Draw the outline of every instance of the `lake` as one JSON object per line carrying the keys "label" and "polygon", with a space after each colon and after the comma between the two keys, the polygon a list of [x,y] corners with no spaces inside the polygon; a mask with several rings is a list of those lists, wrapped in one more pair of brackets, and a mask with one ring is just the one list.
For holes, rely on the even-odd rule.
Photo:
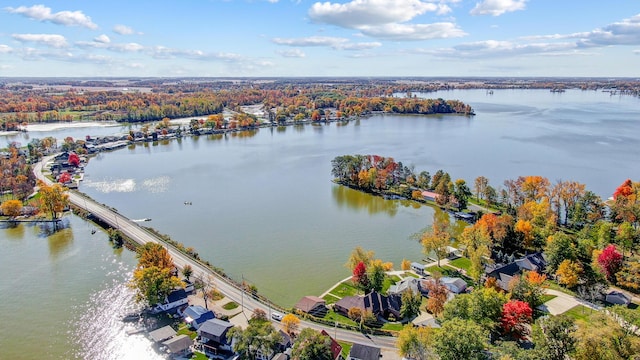
{"label": "lake", "polygon": [[[81,190],[133,219],[152,218],[147,224],[200,252],[201,257],[224,269],[238,280],[243,277],[257,286],[259,291],[284,306],[292,306],[302,295],[318,295],[337,281],[350,275],[348,269],[343,266],[355,245],[375,251],[378,258],[400,264],[401,259],[422,260],[421,248],[410,236],[430,224],[434,209],[401,201],[388,201],[332,184],[329,163],[335,156],[356,153],[389,156],[432,174],[440,168],[470,183],[479,175],[487,176],[496,188],[506,179],[535,174],[555,179],[572,179],[586,183],[588,188],[606,199],[625,178],[640,180],[640,148],[639,99],[593,91],[496,90],[492,96],[480,89],[423,94],[427,97],[457,98],[474,106],[476,117],[379,115],[342,125],[301,126],[262,129],[252,132],[143,144],[96,156],[90,160]],[[0,281],[0,357],[27,359],[98,358],[102,359],[149,358],[156,356],[143,336],[126,337],[120,317],[133,308],[132,295],[126,284],[137,261],[131,252],[112,250],[103,231],[89,234],[95,226],[69,215],[66,228],[54,234],[37,224],[0,228],[0,271],[7,275]],[[128,131],[126,126],[21,133],[4,139],[26,143],[30,138],[47,136],[80,138]]]}

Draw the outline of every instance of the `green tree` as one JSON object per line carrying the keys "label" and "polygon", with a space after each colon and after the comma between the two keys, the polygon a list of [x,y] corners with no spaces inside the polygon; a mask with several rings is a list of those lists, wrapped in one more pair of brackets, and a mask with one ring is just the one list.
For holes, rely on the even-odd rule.
{"label": "green tree", "polygon": [[191,265],[187,264],[183,267],[182,272],[182,273],[187,280],[191,277],[193,273],[193,269]]}
{"label": "green tree", "polygon": [[367,276],[369,288],[367,290],[372,291],[380,292],[382,289],[384,284],[384,280],[386,276],[384,267],[382,261],[378,259],[372,261],[367,268]]}
{"label": "green tree", "polygon": [[310,328],[305,328],[300,333],[293,346],[292,353],[292,360],[333,360],[333,356],[331,350],[331,340],[329,336],[326,336],[319,332]]}
{"label": "green tree", "polygon": [[456,319],[470,320],[479,325],[490,334],[497,335],[500,333],[500,321],[502,314],[503,307],[507,300],[506,295],[492,288],[483,287],[476,289],[469,294],[462,294],[457,296],[445,305],[442,318],[444,322]]}
{"label": "green tree", "polygon": [[425,360],[434,359],[436,355],[433,346],[434,330],[430,327],[415,327],[411,324],[406,324],[398,334],[398,339],[396,345],[399,354],[405,358],[416,360]]}
{"label": "green tree", "polygon": [[541,317],[533,328],[532,334],[536,347],[540,351],[542,359],[549,360],[565,360],[575,349],[576,339],[575,334],[576,330],[575,321],[571,318],[563,314],[558,316],[547,316]]}
{"label": "green tree", "polygon": [[630,222],[625,221],[620,224],[617,229],[615,238],[616,242],[622,249],[623,258],[625,254],[625,250],[631,250],[636,242],[638,237],[638,232],[633,226]]}
{"label": "green tree", "polygon": [[411,319],[419,315],[420,311],[420,306],[422,301],[422,297],[420,293],[415,293],[410,289],[402,294],[402,304],[400,310],[400,316],[404,319]]}
{"label": "green tree", "polygon": [[568,260],[573,261],[577,260],[578,253],[575,242],[566,234],[562,232],[557,232],[547,240],[547,244],[545,248],[545,254],[547,258],[547,271],[554,273],[563,261]]}
{"label": "green tree", "polygon": [[484,265],[488,260],[491,254],[490,248],[491,244],[491,239],[485,227],[481,226],[480,222],[473,225],[473,226],[465,228],[459,238],[460,242],[466,246],[465,251],[471,263],[468,276],[469,275],[478,285],[484,272]]}
{"label": "green tree", "polygon": [[640,339],[636,335],[626,331],[613,319],[603,314],[593,314],[590,318],[588,322],[579,322],[576,334],[578,340],[575,347],[575,353],[573,357],[576,360],[609,359],[634,359],[637,354],[640,353]]}
{"label": "green tree", "polygon": [[444,322],[440,331],[434,334],[434,341],[433,346],[441,360],[484,360],[486,357],[483,351],[488,345],[488,333],[473,321],[456,318],[451,320]]}
{"label": "green tree", "polygon": [[243,330],[237,326],[228,331],[228,337],[233,338],[233,351],[237,353],[241,359],[256,360],[260,354],[267,355],[275,353],[282,339],[282,335],[273,327],[269,321],[259,320],[251,320],[247,328]]}
{"label": "green tree", "polygon": [[467,209],[468,200],[472,195],[471,191],[466,183],[464,179],[457,179],[454,184],[454,195],[458,203],[458,210]]}

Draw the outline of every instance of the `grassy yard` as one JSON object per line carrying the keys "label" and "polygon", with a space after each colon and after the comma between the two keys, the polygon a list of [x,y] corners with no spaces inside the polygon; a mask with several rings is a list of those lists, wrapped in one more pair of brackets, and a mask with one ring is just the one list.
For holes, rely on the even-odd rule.
{"label": "grassy yard", "polygon": [[184,324],[183,323],[177,331],[177,335],[184,335],[182,334],[189,336],[191,339],[195,339],[197,336],[197,332],[190,329],[188,325]]}
{"label": "grassy yard", "polygon": [[449,264],[453,266],[464,270],[468,272],[469,272],[471,267],[471,263],[469,259],[464,257],[460,257],[460,258],[450,261]]}
{"label": "grassy yard", "polygon": [[352,348],[352,343],[342,341],[338,341],[338,342],[342,347],[342,351],[341,353],[343,358],[346,359],[348,358],[350,352],[351,346]]}
{"label": "grassy yard", "polygon": [[594,311],[597,311],[582,305],[578,305],[565,312],[564,314],[575,319],[575,320],[579,320],[588,321],[589,318]]}
{"label": "grassy yard", "polygon": [[340,283],[336,288],[334,288],[330,293],[340,298],[342,298],[346,296],[352,296],[356,295],[359,291],[350,281]]}
{"label": "grassy yard", "polygon": [[541,302],[544,303],[545,303],[557,297],[556,295],[551,295],[545,294],[541,296]]}
{"label": "grassy yard", "polygon": [[231,310],[235,309],[239,306],[238,303],[232,301],[223,305],[222,308],[226,310]]}
{"label": "grassy yard", "polygon": [[390,322],[386,323],[380,328],[384,330],[398,331],[402,330],[403,326],[405,326],[401,323],[393,322]]}
{"label": "grassy yard", "polygon": [[436,265],[425,268],[427,269],[424,270],[432,274],[435,271],[440,272],[440,273],[445,276],[449,276],[446,274],[456,272],[457,274],[457,270],[452,267],[446,265],[439,267]]}
{"label": "grassy yard", "polygon": [[196,351],[196,352],[192,353],[194,354],[191,358],[191,359],[200,360],[209,360],[209,359],[205,354]]}
{"label": "grassy yard", "polygon": [[402,274],[404,275],[402,276],[406,277],[410,277],[419,278],[420,276],[412,272],[408,272],[408,271]]}
{"label": "grassy yard", "polygon": [[347,317],[337,313],[332,310],[329,310],[324,318],[326,320],[333,321],[347,325],[358,326],[356,322],[352,320]]}
{"label": "grassy yard", "polygon": [[327,294],[322,298],[326,301],[327,306],[329,304],[332,304],[341,299],[331,293]]}
{"label": "grassy yard", "polygon": [[385,277],[383,285],[381,292],[384,294],[386,294],[389,288],[396,283],[401,280],[399,276],[394,275],[390,277],[389,276]]}

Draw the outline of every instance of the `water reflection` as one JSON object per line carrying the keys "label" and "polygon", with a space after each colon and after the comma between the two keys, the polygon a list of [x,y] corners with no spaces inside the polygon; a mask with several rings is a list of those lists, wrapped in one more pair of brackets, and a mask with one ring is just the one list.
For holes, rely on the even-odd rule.
{"label": "water reflection", "polygon": [[67,226],[67,228],[63,228],[53,232],[48,237],[49,252],[50,256],[54,259],[61,255],[66,253],[67,249],[72,245],[74,238],[74,234],[71,228]]}
{"label": "water reflection", "polygon": [[332,194],[334,199],[339,206],[359,211],[366,210],[371,215],[379,213],[385,213],[391,217],[393,217],[397,214],[400,201],[388,200],[352,189],[345,186],[337,185],[332,186]]}
{"label": "water reflection", "polygon": [[3,230],[7,238],[13,240],[21,240],[24,236],[25,231],[25,227],[22,223],[16,222],[4,222],[0,224],[0,230]]}

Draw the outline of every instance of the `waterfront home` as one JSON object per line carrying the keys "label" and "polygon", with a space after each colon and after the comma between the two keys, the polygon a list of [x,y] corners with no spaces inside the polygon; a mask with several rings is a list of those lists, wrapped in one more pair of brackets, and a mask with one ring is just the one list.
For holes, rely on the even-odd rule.
{"label": "waterfront home", "polygon": [[208,320],[216,318],[213,312],[199,305],[191,305],[184,310],[182,314],[186,323],[192,327],[197,330],[201,324]]}
{"label": "waterfront home", "polygon": [[227,333],[234,325],[229,322],[213,318],[202,323],[197,331],[205,354],[213,356],[222,356],[231,352],[231,345],[232,339],[227,338]]}
{"label": "waterfront home", "polygon": [[174,356],[183,356],[188,354],[191,352],[190,349],[193,344],[192,339],[188,336],[183,334],[174,337],[162,343],[167,349],[170,354]]}
{"label": "waterfront home", "polygon": [[423,264],[415,262],[412,262],[411,265],[411,269],[419,275],[424,275],[425,273],[426,266]]}
{"label": "waterfront home", "polygon": [[547,263],[542,254],[539,252],[527,255],[512,262],[507,264],[498,264],[491,266],[487,266],[485,269],[486,277],[492,277],[496,279],[499,287],[506,291],[509,291],[509,282],[516,276],[522,273],[522,271],[535,271],[539,273],[544,272]]}
{"label": "waterfront home", "polygon": [[422,193],[421,193],[425,201],[436,201],[436,199],[438,195],[437,193],[429,191],[422,191]]}
{"label": "waterfront home", "polygon": [[279,351],[284,352],[293,346],[293,341],[290,335],[283,331],[284,330],[279,330],[280,336],[281,334],[282,339],[279,344]]}
{"label": "waterfront home", "polygon": [[411,291],[415,294],[421,294],[426,293],[426,289],[422,288],[420,279],[412,277],[408,277],[403,279],[395,284],[390,286],[387,293],[390,294],[402,295],[404,292]]}
{"label": "waterfront home", "polygon": [[159,343],[160,343],[169,339],[173,337],[177,334],[176,331],[170,326],[168,325],[150,332],[149,331],[149,335],[154,342]]}
{"label": "waterfront home", "polygon": [[378,360],[381,356],[381,352],[380,348],[374,347],[369,346],[357,343],[354,343],[351,348],[348,356],[346,360]]}
{"label": "waterfront home", "polygon": [[440,279],[440,283],[446,287],[450,292],[455,294],[459,294],[465,291],[467,287],[467,283],[462,279],[457,277],[443,277]]}
{"label": "waterfront home", "polygon": [[326,306],[326,302],[324,299],[314,296],[305,296],[293,307],[296,309],[305,313],[313,315],[313,316],[322,317],[326,314],[327,310]]}
{"label": "waterfront home", "polygon": [[188,303],[187,295],[184,289],[180,288],[172,291],[166,298],[164,302],[157,304],[152,308],[151,313],[157,313],[165,311],[171,311],[176,309],[179,307]]}
{"label": "waterfront home", "polygon": [[362,312],[369,311],[378,318],[383,318],[388,319],[391,314],[397,319],[400,318],[401,296],[399,295],[393,294],[386,296],[374,291],[364,296],[359,295],[355,296],[348,296],[341,299],[334,304],[334,310],[348,317],[349,308],[359,308]]}

